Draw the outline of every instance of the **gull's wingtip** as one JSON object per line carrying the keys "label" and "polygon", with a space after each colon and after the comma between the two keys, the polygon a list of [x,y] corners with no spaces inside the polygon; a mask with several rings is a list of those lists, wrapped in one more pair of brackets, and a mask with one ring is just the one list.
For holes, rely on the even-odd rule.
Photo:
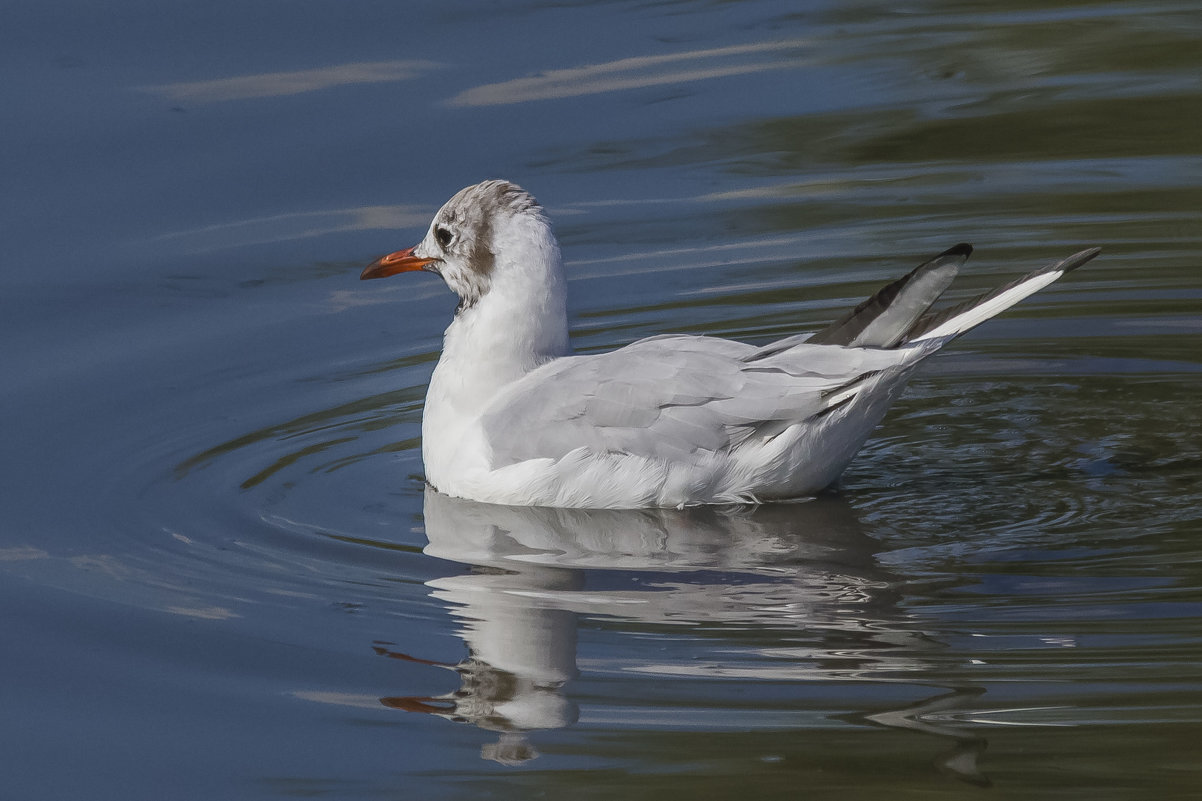
{"label": "gull's wingtip", "polygon": [[1037,270],[999,288],[942,311],[927,314],[918,320],[903,337],[902,342],[917,342],[929,339],[949,339],[962,334],[1093,259],[1101,252],[1101,247],[1093,247],[1076,253]]}
{"label": "gull's wingtip", "polygon": [[1093,247],[1079,252],[1072,255],[1063,260],[1059,266],[1066,273],[1083,265],[1099,255],[1102,251],[1102,247]]}

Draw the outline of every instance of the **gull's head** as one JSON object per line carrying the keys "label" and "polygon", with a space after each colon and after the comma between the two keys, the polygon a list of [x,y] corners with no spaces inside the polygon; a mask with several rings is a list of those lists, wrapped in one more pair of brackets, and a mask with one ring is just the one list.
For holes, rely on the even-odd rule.
{"label": "gull's head", "polygon": [[552,269],[558,269],[558,250],[541,207],[531,195],[515,184],[501,180],[490,180],[462,189],[443,205],[434,217],[424,238],[415,246],[383,256],[366,267],[360,277],[366,279],[385,277],[401,272],[422,270],[438,274],[462,300],[462,306],[470,307],[489,292],[500,271],[530,269],[521,265],[541,261],[553,263]]}

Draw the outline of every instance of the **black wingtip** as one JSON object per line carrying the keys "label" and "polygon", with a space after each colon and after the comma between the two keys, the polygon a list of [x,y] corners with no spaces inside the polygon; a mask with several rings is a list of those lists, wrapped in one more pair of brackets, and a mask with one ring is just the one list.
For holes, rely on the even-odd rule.
{"label": "black wingtip", "polygon": [[1076,269],[1099,255],[1101,251],[1101,247],[1094,247],[1074,254],[1061,260],[1052,263],[1032,274],[1036,275],[1057,272],[1064,274]]}
{"label": "black wingtip", "polygon": [[1063,261],[1063,268],[1066,273],[1083,265],[1100,254],[1102,249],[1099,247],[1094,247],[1074,254]]}
{"label": "black wingtip", "polygon": [[966,258],[973,252],[973,245],[966,243],[960,243],[946,250],[936,258],[951,256],[962,256]]}

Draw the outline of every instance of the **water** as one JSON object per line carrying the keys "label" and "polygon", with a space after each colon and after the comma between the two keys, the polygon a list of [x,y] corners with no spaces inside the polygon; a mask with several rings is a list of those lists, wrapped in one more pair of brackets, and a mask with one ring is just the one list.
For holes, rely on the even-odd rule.
{"label": "water", "polygon": [[[17,4],[0,31],[4,229],[0,301],[2,452],[0,739],[4,798],[738,798],[971,796],[1105,798],[1197,796],[1200,770],[1202,391],[1202,189],[1202,25],[1192,4],[827,4],[667,2],[440,4],[234,2],[178,7],[124,2]],[[819,325],[930,254],[963,240],[979,248],[954,294],[964,296],[1085,246],[1102,245],[1104,256],[931,360],[831,497],[756,510],[595,513],[493,508],[427,495],[420,481],[420,403],[454,299],[429,275],[360,284],[356,273],[373,256],[414,243],[437,206],[460,186],[496,175],[522,182],[549,207],[568,260],[575,346],[601,350],[650,334],[685,330],[763,341]]]}

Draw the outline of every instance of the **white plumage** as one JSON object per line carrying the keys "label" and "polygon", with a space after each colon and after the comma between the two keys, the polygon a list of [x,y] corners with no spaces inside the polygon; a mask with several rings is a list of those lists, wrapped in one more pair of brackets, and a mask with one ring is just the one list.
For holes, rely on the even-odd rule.
{"label": "white plumage", "polygon": [[1096,256],[1099,249],[1085,250],[992,292],[942,312],[929,311],[972,249],[958,245],[889,285],[821,332],[791,337],[763,347],[705,336],[650,337],[606,354],[569,355],[563,271],[558,247],[542,209],[527,192],[506,181],[489,181],[463,189],[441,208],[419,245],[382,257],[364,270],[363,279],[420,269],[438,273],[461,299],[428,390],[423,420],[423,456],[428,483],[446,494],[492,503],[589,508],[677,507],[694,504],[752,503],[809,496],[834,482],[886,412],[919,362],[952,339]]}

